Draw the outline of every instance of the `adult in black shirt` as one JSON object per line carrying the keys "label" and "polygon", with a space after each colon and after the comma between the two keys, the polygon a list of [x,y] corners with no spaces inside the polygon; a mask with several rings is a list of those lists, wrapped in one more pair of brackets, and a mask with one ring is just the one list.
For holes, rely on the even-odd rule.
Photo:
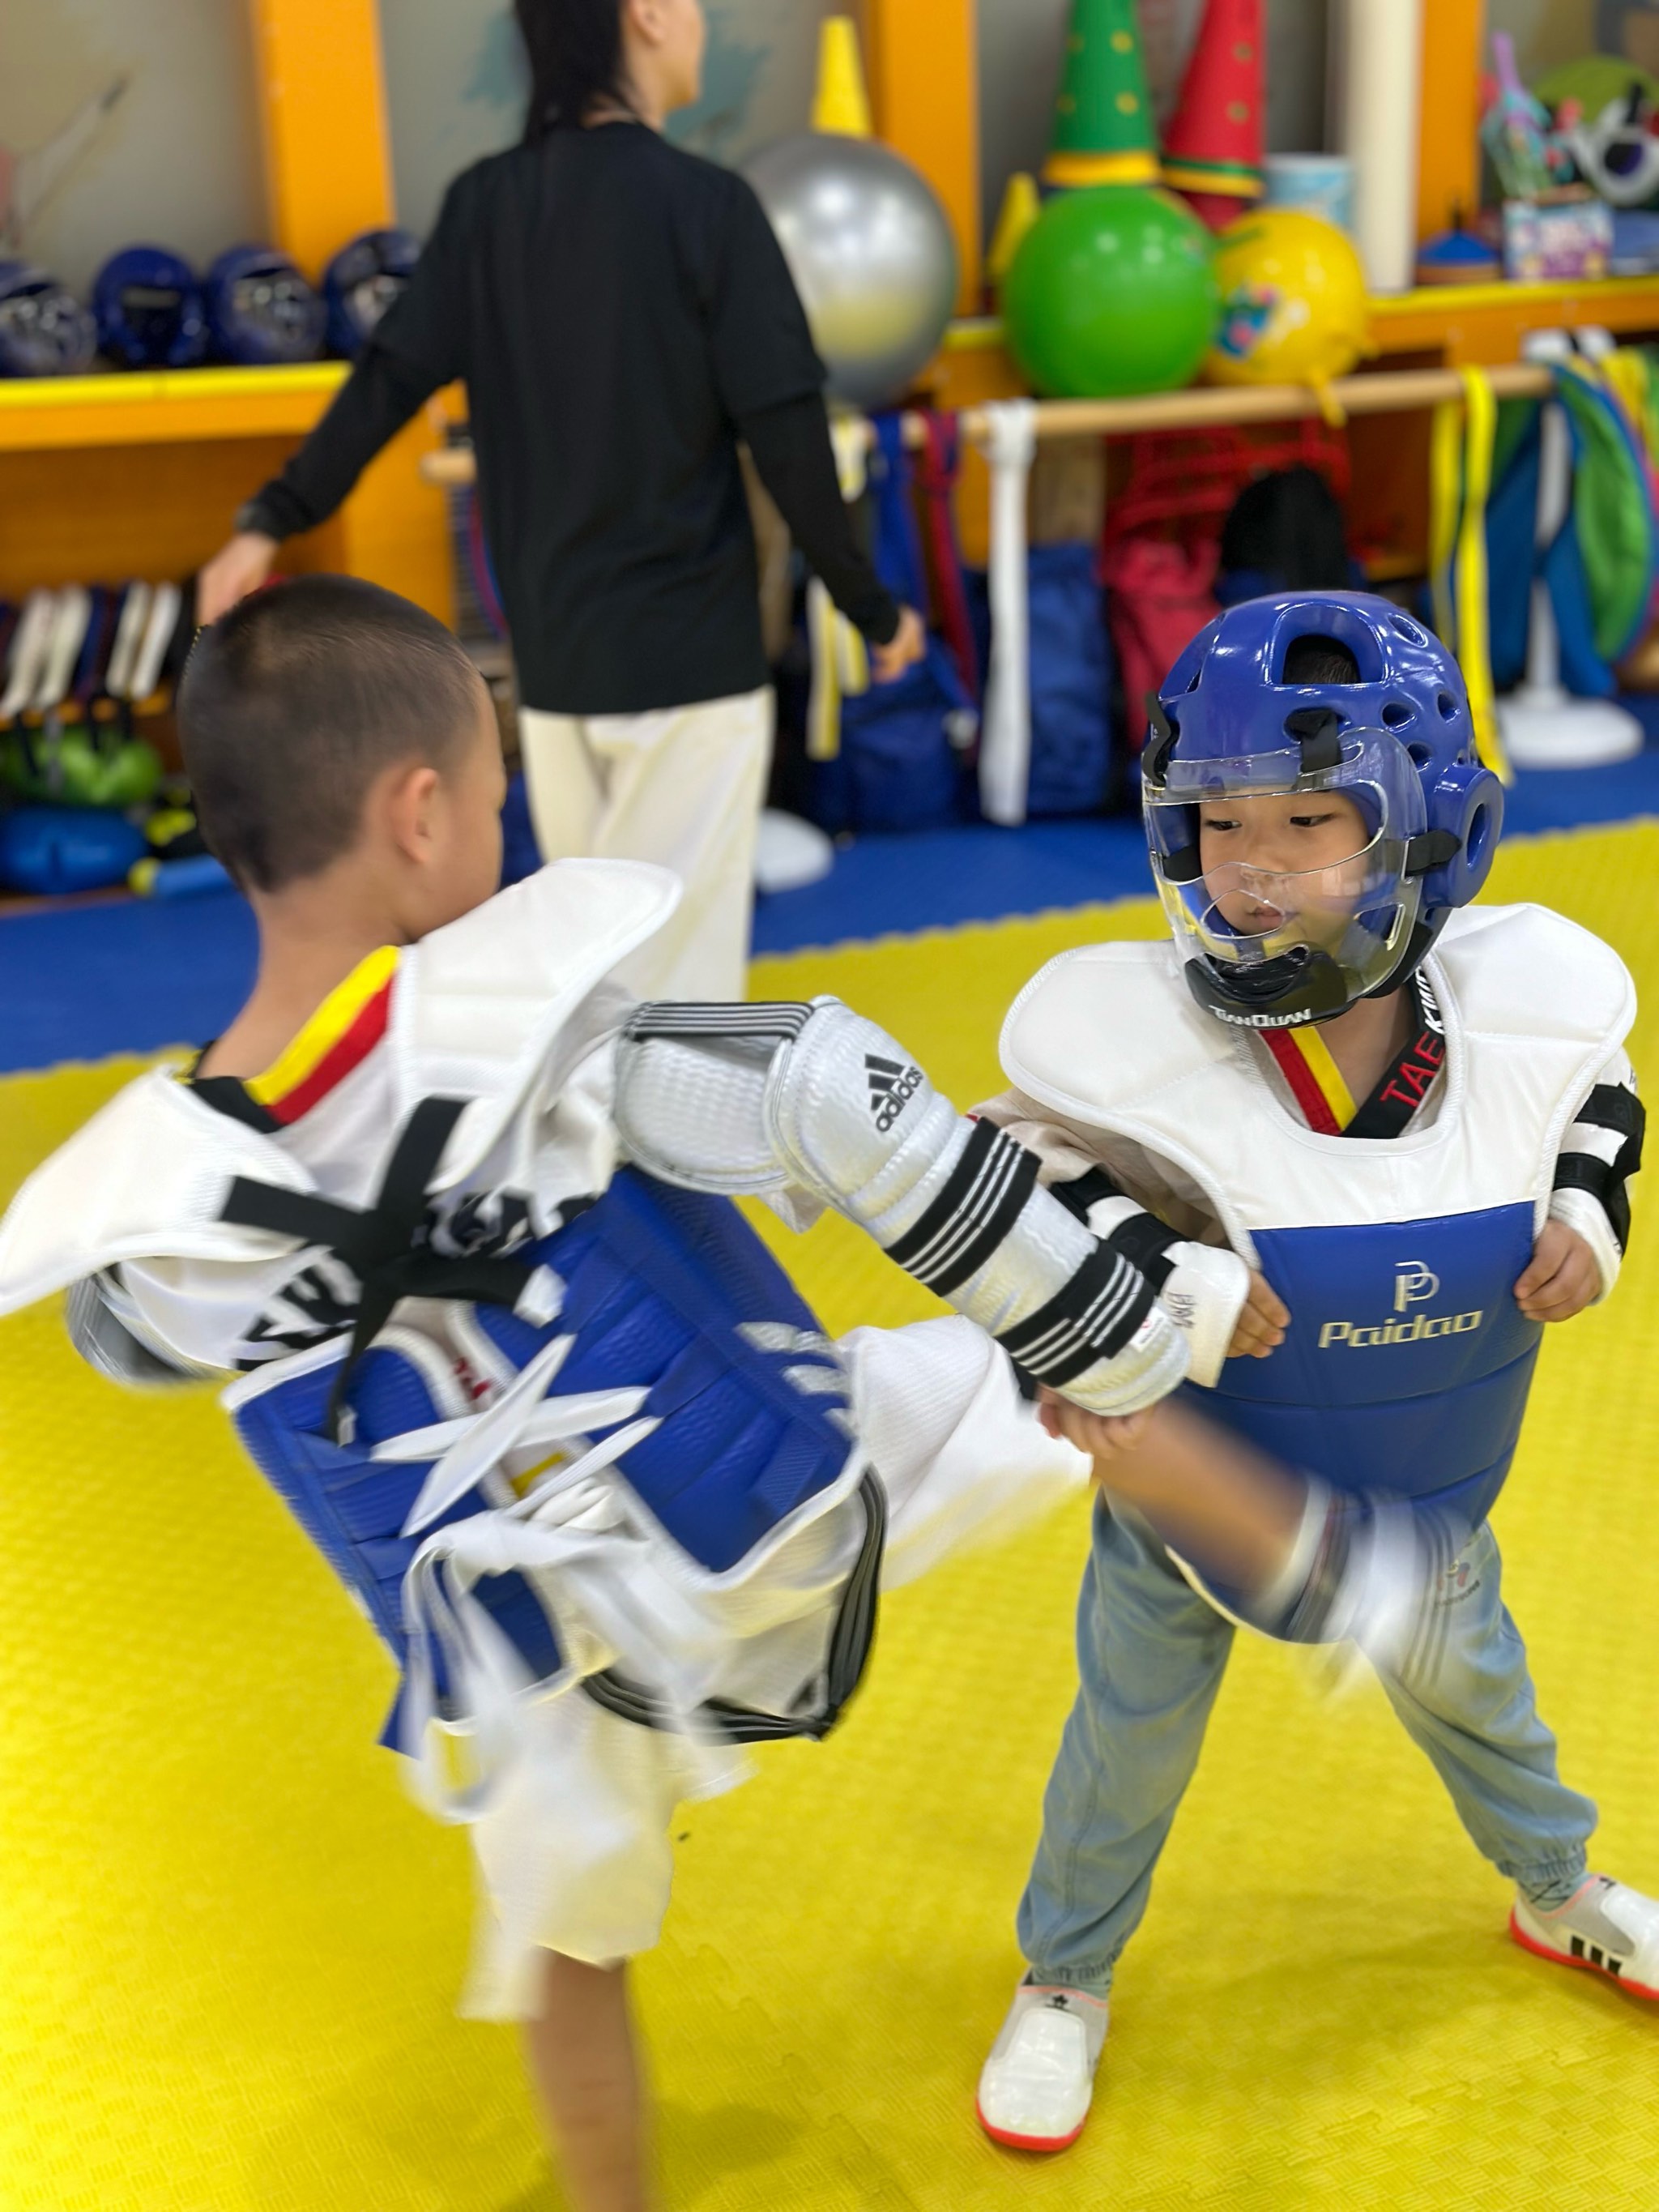
{"label": "adult in black shirt", "polygon": [[631,980],[662,996],[738,997],[746,954],[754,835],[771,736],[771,702],[759,620],[754,542],[738,453],[743,441],[808,561],[872,646],[875,674],[894,676],[920,651],[921,623],[889,595],[856,544],[836,477],[818,362],[786,262],[756,197],[742,178],[670,146],[658,126],[698,93],[703,26],[698,0],[517,0],[534,81],[526,142],[456,179],[417,268],[325,416],[285,468],[238,515],[239,532],[203,574],[198,614],[208,622],[270,574],[280,540],[326,519],[368,462],[434,390],[459,377],[467,384],[482,511],[517,664],[526,763],[543,852],[599,851],[665,861],[686,881],[681,914]]}

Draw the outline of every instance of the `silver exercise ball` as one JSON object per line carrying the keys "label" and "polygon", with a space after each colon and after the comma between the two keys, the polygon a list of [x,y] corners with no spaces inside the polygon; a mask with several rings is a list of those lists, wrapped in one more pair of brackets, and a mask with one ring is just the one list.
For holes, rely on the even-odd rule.
{"label": "silver exercise ball", "polygon": [[940,202],[916,168],[878,141],[808,132],[780,142],[753,158],[744,169],[775,230],[804,302],[817,349],[828,369],[830,397],[867,410],[900,398],[938,349],[954,307],[959,271],[954,239]]}

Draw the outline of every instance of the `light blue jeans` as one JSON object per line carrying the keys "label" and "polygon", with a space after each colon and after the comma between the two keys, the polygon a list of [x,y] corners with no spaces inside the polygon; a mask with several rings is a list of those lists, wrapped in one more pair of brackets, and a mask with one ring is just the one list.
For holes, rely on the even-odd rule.
{"label": "light blue jeans", "polygon": [[[1081,1685],[1045,1795],[1042,1834],[1018,1918],[1018,1936],[1034,1981],[1106,1993],[1117,1959],[1145,1913],[1156,1863],[1194,1768],[1235,1632],[1180,1576],[1146,1525],[1099,1500],[1096,1507],[1092,1549],[1080,1594],[1077,1637]],[[1408,1733],[1433,1761],[1475,1846],[1536,1903],[1560,1903],[1583,1877],[1596,1808],[1559,1779],[1554,1738],[1539,1718],[1522,1642],[1501,1599],[1499,1553],[1489,1526],[1480,1527],[1442,1582],[1448,1635],[1432,1680],[1383,1678],[1383,1688]]]}

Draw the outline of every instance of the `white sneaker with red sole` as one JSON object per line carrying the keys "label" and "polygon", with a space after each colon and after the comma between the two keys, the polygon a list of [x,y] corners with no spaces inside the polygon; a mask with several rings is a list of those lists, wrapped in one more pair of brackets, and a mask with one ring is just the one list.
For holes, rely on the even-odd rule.
{"label": "white sneaker with red sole", "polygon": [[1034,2152],[1057,2152],[1076,2141],[1086,2120],[1109,2016],[1107,2002],[1072,1988],[1022,1984],[980,2076],[977,2111],[981,2125],[994,2141]]}
{"label": "white sneaker with red sole", "polygon": [[1564,1905],[1546,1912],[1517,1896],[1510,1916],[1510,1930],[1516,1941],[1530,1952],[1559,1963],[1600,1972],[1635,1996],[1659,2002],[1659,1902],[1605,1876],[1591,1874]]}

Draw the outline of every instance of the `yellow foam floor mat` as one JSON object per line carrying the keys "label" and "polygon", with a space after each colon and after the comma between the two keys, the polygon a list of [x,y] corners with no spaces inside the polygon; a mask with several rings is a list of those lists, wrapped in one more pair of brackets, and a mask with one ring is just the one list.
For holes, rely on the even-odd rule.
{"label": "yellow foam floor mat", "polygon": [[[1023,2205],[1175,2208],[1620,2208],[1659,2204],[1659,2017],[1596,1981],[1533,1961],[1504,1939],[1505,1895],[1374,1692],[1322,1704],[1291,1653],[1242,1641],[1144,1928],[1121,1968],[1103,2091],[1085,2139],[1049,2164],[993,2148],[973,2126],[972,2085],[1018,1970],[1011,1919],[1036,1832],[1040,1790],[1073,1686],[1069,1621],[1087,1533],[1080,1508],[994,1552],[959,1560],[888,1607],[872,1680],[832,1744],[774,1752],[746,1790],[685,1814],[668,1936],[638,1978],[658,2089],[666,2200],[702,2212],[971,2212]],[[237,1454],[211,1398],[129,1399],[81,1370],[47,1310],[0,1327],[0,2207],[30,2212],[550,2212],[561,2201],[538,2148],[511,2033],[453,2018],[471,1916],[466,1844],[410,1805],[374,1737],[390,1672],[337,1587]],[[1601,1863],[1658,1892],[1659,1234],[1638,1201],[1637,1249],[1616,1300],[1548,1342],[1517,1471],[1499,1510],[1509,1582],[1569,1777],[1601,1802]],[[1000,1011],[1041,959],[1091,936],[1155,933],[1153,909],[1133,905],[766,962],[755,978],[762,994],[833,988],[890,1023],[964,1102],[994,1089]],[[1659,994],[1659,826],[1544,840],[1504,854],[1495,893],[1558,905],[1618,945],[1647,994],[1636,1058],[1651,1073]],[[791,1264],[832,1327],[913,1317],[926,1301],[833,1224],[793,1246]],[[131,1072],[116,1065],[10,1079],[0,1089],[0,1191]]]}

